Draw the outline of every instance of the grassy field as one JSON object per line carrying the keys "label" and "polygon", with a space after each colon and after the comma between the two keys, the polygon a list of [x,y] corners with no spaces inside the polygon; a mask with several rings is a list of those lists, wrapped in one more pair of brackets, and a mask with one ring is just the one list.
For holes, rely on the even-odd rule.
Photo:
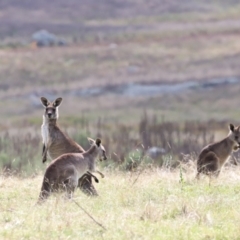
{"label": "grassy field", "polygon": [[37,177],[26,179],[21,179],[14,177],[0,177],[1,194],[0,199],[0,233],[1,239],[85,239],[189,239],[239,239],[240,235],[239,225],[240,221],[239,207],[240,187],[239,168],[225,168],[219,178],[209,182],[208,178],[203,178],[198,183],[195,179],[195,168],[191,166],[183,166],[180,172],[180,168],[173,171],[166,169],[158,169],[129,173],[120,172],[116,170],[113,172],[105,170],[105,176],[96,187],[101,197],[89,198],[77,190],[73,201],[64,200],[63,196],[53,196],[44,204],[40,206],[35,206],[41,185],[42,178],[41,174]]}
{"label": "grassy field", "polygon": [[[141,84],[172,84],[192,82],[206,83],[210,80],[240,78],[240,44],[240,4],[234,0],[229,1],[147,0],[102,1],[97,4],[95,0],[49,1],[10,0],[0,1],[0,165],[2,169],[0,176],[0,239],[129,239],[232,239],[240,239],[240,214],[238,209],[240,196],[239,167],[226,167],[218,179],[209,182],[207,177],[198,182],[194,179],[196,170],[192,164],[179,166],[172,170],[160,167],[164,159],[171,158],[174,164],[183,158],[183,154],[197,154],[203,146],[213,140],[218,140],[227,135],[227,126],[231,122],[239,125],[239,116],[240,88],[239,83],[184,91],[179,91],[169,94],[127,96],[110,92],[94,96],[80,96],[78,92],[90,88],[113,87],[136,83]],[[59,110],[60,115],[59,123],[63,130],[87,149],[86,138],[101,136],[110,160],[100,168],[107,176],[95,185],[101,197],[89,198],[77,189],[73,201],[67,201],[61,196],[52,196],[43,206],[35,206],[40,190],[43,172],[46,166],[41,163],[41,141],[40,126],[42,122],[43,109],[39,99],[42,95],[53,101],[56,97],[63,97],[63,102]],[[68,45],[64,47],[37,48],[30,44],[32,32],[43,28],[44,28],[67,40]],[[145,142],[146,148],[154,146],[167,148],[167,154],[161,159],[148,161],[146,165],[141,164],[132,172],[126,171],[126,167],[132,160],[134,155],[141,156],[141,147]],[[10,177],[5,173],[7,168],[10,172]],[[234,155],[238,161],[240,155]],[[100,225],[95,222],[90,216],[94,218]],[[146,114],[148,119],[144,120]]]}

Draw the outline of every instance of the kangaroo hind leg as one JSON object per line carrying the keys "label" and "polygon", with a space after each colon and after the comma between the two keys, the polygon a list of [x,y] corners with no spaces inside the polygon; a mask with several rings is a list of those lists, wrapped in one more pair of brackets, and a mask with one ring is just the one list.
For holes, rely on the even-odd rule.
{"label": "kangaroo hind leg", "polygon": [[73,197],[73,194],[75,190],[78,185],[78,177],[76,172],[74,170],[73,172],[68,178],[64,180],[63,184],[67,194],[67,198],[70,199]]}
{"label": "kangaroo hind leg", "polygon": [[37,204],[40,204],[44,202],[51,194],[51,185],[49,179],[46,177],[44,177],[42,185],[40,195],[39,193],[39,198]]}
{"label": "kangaroo hind leg", "polygon": [[209,152],[202,160],[200,166],[200,171],[206,174],[207,175],[218,176],[220,171],[220,163],[218,156],[213,152]]}

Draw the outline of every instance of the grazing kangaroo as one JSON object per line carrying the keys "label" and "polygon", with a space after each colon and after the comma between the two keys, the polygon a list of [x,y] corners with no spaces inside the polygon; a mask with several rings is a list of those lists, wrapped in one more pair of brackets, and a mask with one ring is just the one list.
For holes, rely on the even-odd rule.
{"label": "grazing kangaroo", "polygon": [[47,168],[45,172],[40,194],[39,197],[38,203],[40,203],[48,198],[52,192],[66,191],[69,198],[71,198],[74,191],[78,185],[78,180],[82,177],[87,173],[91,174],[91,172],[96,172],[95,167],[95,163],[97,156],[100,156],[100,160],[105,160],[107,159],[105,150],[101,143],[101,139],[96,139],[96,141],[89,139],[92,144],[89,150],[85,152],[81,153],[70,153],[64,154],[53,160]]}
{"label": "grazing kangaroo", "polygon": [[[78,144],[66,135],[62,131],[57,124],[58,116],[58,108],[62,102],[62,98],[58,98],[54,101],[52,103],[45,98],[41,96],[41,101],[44,107],[45,107],[45,111],[43,117],[43,123],[41,127],[41,130],[43,141],[42,159],[43,163],[47,160],[47,153],[52,160],[66,153],[83,153],[85,150]],[[92,176],[88,174],[81,179],[79,179],[79,186],[81,190],[85,193],[89,195],[98,195],[97,192],[92,183]],[[105,176],[101,173],[98,173],[103,177]],[[95,177],[95,181],[98,182],[97,178]]]}
{"label": "grazing kangaroo", "polygon": [[230,124],[229,127],[230,131],[227,137],[220,141],[212,144],[210,144],[203,148],[198,158],[197,163],[197,173],[196,178],[199,178],[200,173],[203,173],[207,175],[213,175],[217,177],[219,174],[223,165],[225,164],[233,151],[237,151],[240,147],[240,126],[236,127],[235,128],[233,124]]}

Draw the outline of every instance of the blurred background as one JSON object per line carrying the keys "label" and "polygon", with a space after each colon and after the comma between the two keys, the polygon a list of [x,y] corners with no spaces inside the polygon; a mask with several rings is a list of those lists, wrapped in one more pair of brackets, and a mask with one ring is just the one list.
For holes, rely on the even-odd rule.
{"label": "blurred background", "polygon": [[86,149],[88,149],[87,137],[101,137],[111,159],[104,166],[115,169],[133,170],[143,165],[176,167],[181,161],[193,160],[203,146],[210,142],[226,136],[229,123],[240,124],[239,113],[240,93],[240,2],[235,0],[120,0],[57,0],[53,1],[41,0],[0,0],[0,166],[3,173],[14,173],[24,175],[32,175],[46,168],[41,162],[41,152],[42,144],[40,129],[42,122],[43,108],[39,99],[42,95],[52,101],[59,96],[64,98],[59,110],[59,126]]}

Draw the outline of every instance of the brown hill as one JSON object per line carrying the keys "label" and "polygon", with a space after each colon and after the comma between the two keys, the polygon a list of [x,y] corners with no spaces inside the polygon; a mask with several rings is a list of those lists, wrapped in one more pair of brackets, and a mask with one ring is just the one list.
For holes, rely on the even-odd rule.
{"label": "brown hill", "polygon": [[[95,27],[90,27],[86,26],[85,21],[90,20],[117,19],[133,19],[137,17],[150,16],[162,16],[168,14],[190,13],[195,14],[197,13],[206,14],[223,10],[230,8],[235,8],[239,6],[239,2],[232,0],[227,2],[222,0],[216,1],[212,0],[208,1],[168,0],[122,0],[103,0],[99,1],[91,0],[72,0],[68,1],[64,0],[51,1],[47,0],[0,0],[0,36],[2,39],[19,36],[25,39],[29,35],[35,31],[44,28],[57,34],[66,35],[72,35],[80,33],[85,33],[90,31],[100,30]],[[108,27],[99,29],[102,31],[108,31]]]}

